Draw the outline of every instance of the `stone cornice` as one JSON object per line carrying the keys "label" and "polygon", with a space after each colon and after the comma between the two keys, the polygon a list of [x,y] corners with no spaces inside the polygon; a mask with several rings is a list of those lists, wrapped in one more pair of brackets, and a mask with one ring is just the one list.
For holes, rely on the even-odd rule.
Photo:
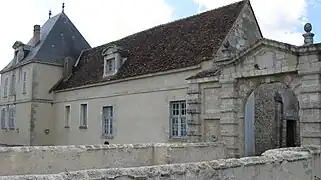
{"label": "stone cornice", "polygon": [[263,38],[258,40],[254,43],[252,44],[246,49],[237,53],[229,59],[222,61],[218,60],[214,62],[220,67],[223,68],[225,67],[223,66],[234,65],[238,64],[241,60],[243,58],[248,54],[251,53],[260,47],[265,46],[265,47],[269,47],[295,55],[300,56],[298,55],[313,54],[320,52],[321,52],[321,43],[309,45],[310,46],[297,46],[273,40]]}
{"label": "stone cornice", "polygon": [[298,55],[298,48],[300,47],[293,45],[289,44],[268,39],[263,38],[258,40],[252,44],[246,49],[237,53],[229,59],[227,60],[221,61],[219,60],[214,62],[219,66],[219,67],[224,68],[224,66],[233,65],[238,64],[242,58],[244,58],[247,54],[251,53],[260,47],[264,46],[269,47],[270,47],[293,54]]}

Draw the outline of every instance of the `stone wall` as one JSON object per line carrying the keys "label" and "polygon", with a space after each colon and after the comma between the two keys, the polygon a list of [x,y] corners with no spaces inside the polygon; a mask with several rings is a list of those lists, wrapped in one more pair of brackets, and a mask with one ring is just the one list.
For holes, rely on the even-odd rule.
{"label": "stone wall", "polygon": [[89,170],[70,172],[64,172],[57,174],[48,175],[12,176],[2,177],[2,180],[19,180],[27,179],[50,180],[61,180],[65,179],[72,180],[96,180],[100,179],[121,180],[143,179],[141,180],[157,179],[168,180],[172,179],[179,180],[193,179],[204,180],[209,180],[213,179],[218,180],[224,180],[228,179],[239,180],[249,179],[258,180],[274,179],[291,180],[316,180],[320,178],[320,169],[321,165],[320,154],[321,146],[308,146],[304,147],[272,150],[265,152],[262,156],[254,157],[248,157],[237,159],[226,159],[184,164],[179,164],[163,165],[143,167],[116,169],[118,168],[111,169]]}
{"label": "stone wall", "polygon": [[72,171],[90,169],[122,168],[129,167],[147,166],[160,164],[183,163],[218,159],[227,157],[227,154],[225,144],[219,142],[215,143],[199,143],[167,144],[151,144],[103,145],[69,146],[50,146],[16,147],[0,147],[0,175],[40,174],[49,174],[67,171]]}
{"label": "stone wall", "polygon": [[276,119],[276,113],[280,114],[279,109],[276,108],[278,104],[275,100],[275,94],[281,90],[286,88],[285,84],[279,83],[273,83],[271,84],[263,84],[257,88],[254,92],[255,100],[255,109],[254,113],[255,113],[254,125],[255,129],[254,128],[255,136],[255,155],[259,155],[269,149],[273,149],[281,147],[279,144],[277,135],[279,135],[279,123],[284,122],[279,119],[283,118],[277,115],[278,119]]}

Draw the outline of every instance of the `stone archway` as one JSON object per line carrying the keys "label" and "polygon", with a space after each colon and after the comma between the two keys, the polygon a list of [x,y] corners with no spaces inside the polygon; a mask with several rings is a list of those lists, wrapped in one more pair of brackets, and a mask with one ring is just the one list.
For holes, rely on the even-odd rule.
{"label": "stone archway", "polygon": [[284,147],[295,146],[299,144],[299,125],[298,127],[299,113],[298,100],[293,91],[284,84],[282,83],[270,83],[259,85],[250,95],[245,102],[244,113],[244,152],[245,156],[258,155],[269,149]]}

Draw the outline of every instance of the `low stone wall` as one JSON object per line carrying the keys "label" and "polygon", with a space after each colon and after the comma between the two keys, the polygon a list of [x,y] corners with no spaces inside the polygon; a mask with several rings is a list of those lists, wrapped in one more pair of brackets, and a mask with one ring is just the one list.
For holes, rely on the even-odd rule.
{"label": "low stone wall", "polygon": [[321,146],[304,146],[306,147],[271,150],[265,152],[262,156],[254,157],[249,157],[237,159],[226,159],[202,162],[183,164],[179,164],[161,165],[144,167],[97,170],[89,170],[70,172],[65,172],[58,174],[51,175],[23,176],[14,176],[0,177],[4,180],[25,180],[29,179],[46,180],[96,180],[101,179],[120,180],[144,179],[142,180],[157,179],[168,180],[172,179],[179,180],[193,179],[202,180],[224,180],[228,179],[239,180],[245,180],[249,179],[256,180],[278,179],[287,180],[320,180],[320,166],[321,168],[320,154]]}
{"label": "low stone wall", "polygon": [[214,143],[208,142],[210,143],[198,143],[168,144],[164,143],[150,144],[100,145],[72,146],[42,146],[8,147],[0,147],[0,176],[9,175],[36,174],[51,174],[69,171],[73,171],[89,169],[96,169],[119,168],[146,166],[164,164],[194,162],[218,159],[227,157],[226,144],[218,142]]}

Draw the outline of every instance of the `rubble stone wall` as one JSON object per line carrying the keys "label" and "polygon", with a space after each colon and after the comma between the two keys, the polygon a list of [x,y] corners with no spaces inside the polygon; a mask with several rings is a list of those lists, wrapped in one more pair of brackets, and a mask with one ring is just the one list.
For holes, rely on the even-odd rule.
{"label": "rubble stone wall", "polygon": [[131,167],[146,166],[164,164],[194,162],[219,159],[228,157],[227,156],[226,148],[224,143],[217,142],[215,143],[210,142],[208,143],[185,143],[167,144],[163,143],[151,144],[132,144],[118,145],[114,144],[110,145],[58,146],[42,146],[8,147],[0,147],[0,176],[9,175],[36,174],[50,174],[71,171],[90,169],[122,168]]}
{"label": "rubble stone wall", "polygon": [[46,180],[97,180],[101,179],[118,180],[131,180],[135,179],[148,180],[157,179],[168,180],[172,179],[179,180],[193,179],[202,180],[224,180],[228,179],[239,180],[249,179],[258,180],[274,179],[291,180],[319,180],[321,176],[320,170],[321,166],[320,155],[321,146],[307,146],[303,147],[280,149],[266,151],[262,156],[252,157],[226,159],[182,164],[172,164],[142,167],[126,168],[98,169],[70,172],[64,172],[57,174],[45,175],[11,176],[1,177],[2,180],[25,180],[29,179]]}

